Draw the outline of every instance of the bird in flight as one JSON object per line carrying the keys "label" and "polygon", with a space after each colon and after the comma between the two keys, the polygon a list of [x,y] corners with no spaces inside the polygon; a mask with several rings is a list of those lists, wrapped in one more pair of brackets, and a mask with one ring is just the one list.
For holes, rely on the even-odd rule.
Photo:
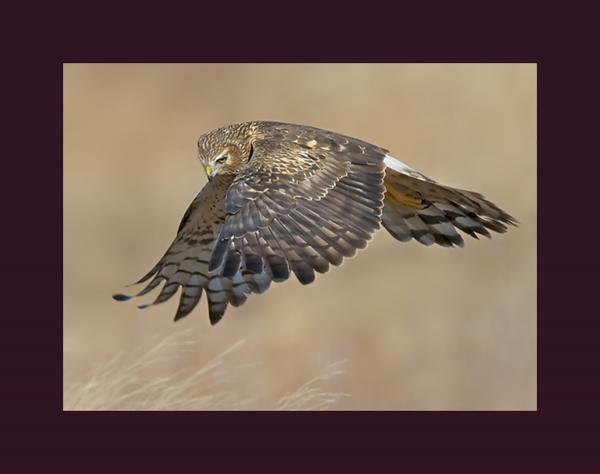
{"label": "bird in flight", "polygon": [[292,272],[303,285],[313,282],[316,273],[324,273],[365,247],[380,224],[401,243],[414,239],[424,245],[463,246],[463,239],[457,229],[477,239],[479,234],[490,238],[489,230],[502,233],[508,230],[506,224],[517,225],[515,219],[479,194],[442,185],[424,175],[392,156],[388,150],[348,136],[308,126],[276,122],[253,121],[229,125],[204,134],[198,139],[198,157],[207,174],[208,182],[189,206],[181,221],[175,239],[159,262],[135,284],[150,282],[134,296],[116,294],[112,298],[121,301],[144,295],[164,283],[156,299],[142,308],[167,301],[182,287],[175,320],[185,317],[196,307],[204,291],[207,297],[210,323],[214,325],[222,318],[228,305],[241,306],[250,294],[266,292],[272,282],[286,281]]}

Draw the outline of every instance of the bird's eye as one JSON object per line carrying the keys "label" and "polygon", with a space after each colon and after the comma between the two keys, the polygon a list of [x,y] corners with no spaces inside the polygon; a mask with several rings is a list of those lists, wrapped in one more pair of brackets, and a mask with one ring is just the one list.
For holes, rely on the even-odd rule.
{"label": "bird's eye", "polygon": [[226,155],[224,155],[222,156],[215,161],[218,163],[223,163],[227,160],[228,156]]}

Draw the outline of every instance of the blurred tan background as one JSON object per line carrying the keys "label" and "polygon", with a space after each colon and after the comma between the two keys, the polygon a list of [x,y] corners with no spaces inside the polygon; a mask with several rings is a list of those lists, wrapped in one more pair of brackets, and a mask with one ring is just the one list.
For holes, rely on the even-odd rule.
{"label": "blurred tan background", "polygon": [[[165,391],[178,384],[178,379],[244,339],[213,371],[221,374],[221,382],[197,380],[178,396],[186,397],[215,390],[233,395],[212,408],[273,409],[280,400],[317,376],[316,391],[348,395],[329,399],[326,408],[344,410],[535,410],[536,398],[536,65],[527,64],[403,64],[399,65],[353,64],[250,64],[152,65],[68,64],[64,66],[64,371],[65,409],[116,408],[211,409],[210,405],[163,402],[162,406],[144,403],[145,390],[158,380],[168,381]],[[230,307],[220,324],[210,327],[204,297],[191,315],[177,323],[172,322],[178,298],[142,312],[135,307],[155,296],[120,304],[110,296],[143,275],[156,263],[171,242],[185,209],[207,180],[196,157],[196,140],[202,133],[227,124],[247,120],[273,120],[306,124],[357,137],[391,150],[395,156],[440,182],[480,192],[516,217],[522,224],[503,235],[477,241],[466,236],[464,249],[448,249],[397,242],[382,229],[365,250],[304,288],[295,280],[273,285],[265,295],[253,296],[240,308]],[[167,338],[182,342],[162,345],[162,362],[136,365],[135,376],[116,354],[131,358]],[[76,387],[107,387],[105,404],[84,403]],[[144,388],[126,404],[119,404],[127,385]],[[335,362],[341,369],[326,377]]]}

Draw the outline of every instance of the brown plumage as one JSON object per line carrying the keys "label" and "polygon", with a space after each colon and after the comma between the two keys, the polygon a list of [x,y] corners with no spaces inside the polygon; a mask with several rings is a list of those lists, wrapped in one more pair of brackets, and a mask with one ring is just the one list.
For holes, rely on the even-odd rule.
{"label": "brown plumage", "polygon": [[[236,306],[243,304],[249,294],[266,292],[272,281],[284,281],[293,273],[302,284],[312,283],[316,273],[326,273],[331,265],[340,265],[344,257],[351,257],[368,242],[381,223],[397,240],[404,241],[414,239],[425,245],[462,246],[463,240],[457,229],[475,238],[479,235],[491,236],[488,231],[505,232],[508,224],[516,224],[515,219],[478,194],[440,185],[391,156],[387,150],[347,136],[307,126],[273,122],[245,122],[210,131],[198,140],[199,157],[210,180],[190,205],[181,222],[175,240],[155,267],[137,283],[149,282],[136,296],[144,295],[163,283],[162,288],[155,301],[141,308],[166,301],[182,288],[176,320],[188,315],[206,292],[211,324],[219,322],[229,304]],[[119,294],[113,298],[126,301],[132,297]]]}

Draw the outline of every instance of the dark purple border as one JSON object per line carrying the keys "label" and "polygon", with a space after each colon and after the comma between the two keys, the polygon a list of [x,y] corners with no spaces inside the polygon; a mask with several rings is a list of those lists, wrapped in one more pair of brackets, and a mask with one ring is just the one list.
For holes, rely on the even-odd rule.
{"label": "dark purple border", "polygon": [[[459,12],[453,2],[447,7],[426,3],[424,15],[416,16],[403,4],[389,11],[375,5],[329,7],[305,3],[281,4],[260,11],[251,3],[245,12],[229,4],[224,12],[210,11],[207,4],[177,9],[174,5],[124,7],[109,11],[107,5],[75,4],[65,11],[33,6],[12,24],[8,45],[13,51],[2,75],[13,82],[4,87],[5,138],[3,183],[5,216],[3,236],[12,240],[3,245],[8,263],[2,275],[12,284],[3,301],[4,349],[1,396],[4,407],[2,461],[47,467],[56,463],[88,470],[109,467],[141,467],[141,461],[170,468],[189,461],[198,471],[212,465],[246,467],[259,456],[284,469],[339,466],[344,460],[370,468],[383,464],[452,467],[456,461],[485,469],[536,466],[545,461],[571,467],[597,461],[597,413],[583,409],[600,399],[597,365],[598,308],[587,306],[597,287],[596,214],[598,172],[587,174],[577,159],[586,158],[589,166],[598,162],[598,147],[585,144],[585,137],[595,138],[598,120],[584,86],[598,86],[581,67],[597,60],[582,49],[591,42],[592,14],[573,17],[561,9],[560,16],[487,3]],[[310,413],[62,413],[62,62],[538,62],[539,108],[539,237],[538,412],[413,413],[409,412]],[[24,179],[19,180],[12,167],[18,167]]]}

